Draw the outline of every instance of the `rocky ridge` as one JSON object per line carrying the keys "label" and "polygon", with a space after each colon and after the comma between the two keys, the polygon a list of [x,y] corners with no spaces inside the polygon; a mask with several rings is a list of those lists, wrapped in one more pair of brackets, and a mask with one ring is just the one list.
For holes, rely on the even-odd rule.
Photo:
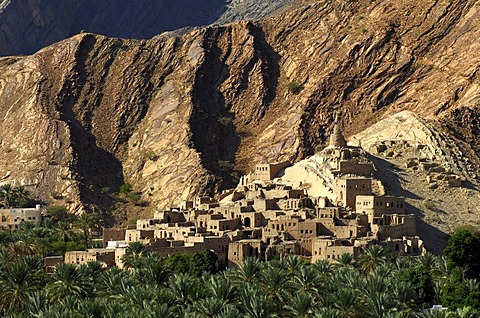
{"label": "rocky ridge", "polygon": [[480,64],[477,22],[480,8],[476,1],[455,1],[447,3],[423,1],[414,4],[395,1],[373,2],[369,1],[347,2],[325,1],[308,4],[259,21],[246,21],[194,30],[183,35],[159,37],[151,40],[124,40],[83,33],[46,48],[29,57],[8,57],[0,59],[0,118],[4,118],[0,147],[6,155],[0,159],[2,181],[27,184],[46,201],[59,200],[78,210],[94,206],[107,210],[116,200],[100,191],[104,188],[117,189],[125,181],[131,182],[151,209],[163,208],[199,193],[211,193],[234,184],[236,175],[244,173],[259,161],[299,161],[323,146],[337,114],[348,135],[358,132],[378,121],[402,110],[412,110],[448,137],[468,161],[459,172],[474,182],[478,175],[479,87],[477,72]]}
{"label": "rocky ridge", "polygon": [[46,46],[82,32],[90,32],[113,37],[147,39],[164,32],[207,25],[215,23],[227,23],[242,19],[257,19],[267,15],[287,4],[291,0],[269,0],[265,1],[241,0],[198,0],[194,1],[182,0],[134,0],[126,1],[104,0],[48,0],[27,2],[19,0],[2,0],[0,4],[0,56],[24,54],[31,54]]}
{"label": "rocky ridge", "polygon": [[[373,162],[376,167],[374,183],[374,191],[380,195],[387,194],[405,197],[408,213],[416,213],[418,233],[426,243],[429,251],[441,253],[447,241],[446,233],[450,233],[457,228],[466,225],[480,227],[480,193],[478,185],[470,182],[475,177],[469,169],[469,163],[455,143],[447,134],[438,130],[434,125],[410,111],[402,111],[380,121],[363,131],[350,137],[349,145],[362,147],[367,152],[364,156]],[[321,151],[310,157],[304,159],[285,169],[280,175],[280,179],[291,180],[296,187],[307,189],[312,197],[325,196],[334,201],[332,164]]]}

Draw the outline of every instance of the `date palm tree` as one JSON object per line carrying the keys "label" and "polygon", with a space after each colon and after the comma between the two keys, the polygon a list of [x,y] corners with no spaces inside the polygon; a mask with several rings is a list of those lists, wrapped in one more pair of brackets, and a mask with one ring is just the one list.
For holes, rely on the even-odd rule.
{"label": "date palm tree", "polygon": [[249,285],[244,285],[239,294],[239,302],[246,317],[253,318],[265,318],[270,317],[273,312],[273,307],[272,303],[268,300],[266,296],[258,287],[251,284],[247,284]]}
{"label": "date palm tree", "polygon": [[3,206],[7,208],[10,208],[14,206],[16,201],[16,195],[14,189],[14,187],[10,184],[5,184],[1,186],[0,191],[0,202],[1,200]]}
{"label": "date palm tree", "polygon": [[412,283],[402,280],[394,279],[391,281],[390,288],[393,296],[397,301],[399,303],[399,307],[406,311],[410,308],[414,306],[414,301],[417,297],[415,290]]}
{"label": "date palm tree", "polygon": [[170,273],[167,268],[167,267],[157,255],[153,254],[149,254],[148,256],[143,259],[142,265],[136,268],[135,269],[134,273],[138,281],[144,284],[149,285],[155,286],[159,287],[164,285],[168,279]]}
{"label": "date palm tree", "polygon": [[49,301],[47,293],[43,290],[39,290],[32,293],[28,295],[28,299],[27,299],[25,307],[25,311],[32,317],[41,317],[45,311],[48,311],[51,306],[50,302]]}
{"label": "date palm tree", "polygon": [[51,277],[51,281],[46,287],[49,296],[52,301],[59,301],[69,296],[80,298],[86,297],[91,295],[93,291],[93,287],[91,286],[90,279],[82,268],[73,264],[58,264],[56,267]]}
{"label": "date palm tree", "polygon": [[362,282],[363,276],[361,276],[361,273],[357,270],[351,270],[347,268],[341,267],[340,267],[333,273],[330,280],[328,281],[331,283],[338,284],[338,282],[342,282],[342,284],[349,288],[354,289],[358,289],[361,284],[363,284]]}
{"label": "date palm tree", "polygon": [[474,318],[479,317],[480,313],[480,312],[471,307],[467,306],[467,307],[456,308],[458,309],[451,315],[455,318]]}
{"label": "date palm tree", "polygon": [[427,251],[427,252],[418,258],[418,262],[426,269],[430,272],[432,272],[436,265],[438,260],[437,256]]}
{"label": "date palm tree", "polygon": [[373,273],[364,277],[361,281],[359,285],[359,288],[364,295],[369,296],[378,294],[384,292],[387,288],[390,282],[387,279],[387,278],[378,274]]}
{"label": "date palm tree", "polygon": [[261,271],[261,267],[258,259],[249,257],[244,259],[243,260],[239,267],[231,270],[227,274],[233,283],[238,284],[247,283],[251,283],[257,280],[260,275]]}
{"label": "date palm tree", "polygon": [[56,226],[55,229],[55,235],[56,239],[64,243],[65,243],[71,239],[72,239],[74,235],[71,226],[71,224],[65,221],[59,221]]}
{"label": "date palm tree", "polygon": [[365,248],[364,253],[360,258],[360,265],[361,269],[365,272],[370,272],[376,268],[376,267],[381,265],[387,262],[387,261],[391,256],[391,251],[379,245],[372,245]]}
{"label": "date palm tree", "polygon": [[334,295],[334,306],[337,310],[341,317],[349,318],[350,317],[355,317],[359,310],[360,296],[358,290],[350,288],[340,288]]}
{"label": "date palm tree", "polygon": [[351,269],[353,269],[356,265],[355,259],[351,253],[343,253],[337,258],[333,264],[335,266],[339,267],[343,267]]}
{"label": "date palm tree", "polygon": [[28,267],[26,263],[22,261],[16,261],[7,270],[2,272],[0,278],[0,311],[2,310],[8,312],[19,310],[24,306],[30,292],[34,291],[37,287],[37,281],[36,271],[35,271]]}
{"label": "date palm tree", "polygon": [[289,305],[284,307],[291,313],[293,317],[298,317],[302,318],[311,317],[315,304],[314,299],[307,293],[303,292],[299,292],[294,294]]}
{"label": "date palm tree", "polygon": [[210,297],[202,299],[201,299],[193,303],[192,307],[194,312],[202,317],[214,317],[220,314],[223,308],[227,305],[225,301],[214,297]]}
{"label": "date palm tree", "polygon": [[171,318],[175,317],[173,312],[170,307],[166,304],[153,304],[155,305],[150,305],[146,306],[145,311],[144,309],[145,317],[156,318]]}
{"label": "date palm tree", "polygon": [[24,256],[28,255],[32,255],[36,253],[34,244],[29,244],[23,241],[17,241],[13,243],[9,243],[7,246],[7,250],[13,255],[15,259],[19,259]]}
{"label": "date palm tree", "polygon": [[317,318],[339,318],[341,317],[337,310],[333,308],[327,307],[319,307],[315,312],[314,317]]}
{"label": "date palm tree", "polygon": [[384,292],[377,292],[369,295],[365,295],[365,306],[362,307],[363,311],[363,317],[378,318],[386,318],[387,313],[394,311],[398,311],[396,307],[395,308],[396,303],[394,299],[388,294]]}
{"label": "date palm tree", "polygon": [[292,288],[287,271],[280,267],[276,266],[267,266],[261,271],[260,279],[259,280],[261,285],[264,292],[270,300],[274,303],[276,308],[282,308],[289,296],[289,292]]}
{"label": "date palm tree", "polygon": [[323,280],[325,280],[329,277],[333,270],[332,264],[326,260],[319,260],[313,264],[313,267],[317,273],[321,276]]}
{"label": "date palm tree", "polygon": [[134,268],[138,263],[139,259],[148,255],[149,253],[146,246],[141,242],[140,241],[136,241],[134,242],[130,242],[127,247],[126,249],[126,253],[123,257],[123,263],[126,268]]}
{"label": "date palm tree", "polygon": [[22,185],[21,185],[13,188],[13,192],[14,204],[17,206],[21,206],[26,202],[29,200],[30,192]]}
{"label": "date palm tree", "polygon": [[175,300],[178,305],[182,305],[191,303],[192,299],[190,298],[191,294],[195,288],[195,278],[187,274],[177,274],[177,273],[169,277],[168,286],[171,294]]}
{"label": "date palm tree", "polygon": [[292,285],[295,290],[300,292],[301,291],[312,294],[317,297],[321,288],[322,282],[321,278],[317,274],[315,270],[312,266],[302,266],[296,274],[292,278]]}
{"label": "date palm tree", "polygon": [[204,285],[208,288],[209,294],[213,297],[221,300],[227,303],[233,301],[236,295],[236,291],[231,282],[222,275],[212,275],[207,278],[203,278]]}
{"label": "date palm tree", "polygon": [[81,231],[83,242],[86,248],[88,248],[91,237],[91,231],[98,226],[100,218],[97,214],[89,214],[85,213],[81,215],[80,215],[74,223],[75,227],[80,231]]}
{"label": "date palm tree", "polygon": [[451,313],[447,312],[448,311],[433,310],[429,310],[418,314],[417,315],[418,318],[448,318],[452,316]]}
{"label": "date palm tree", "polygon": [[439,280],[444,283],[451,282],[453,277],[452,275],[454,271],[455,267],[452,262],[451,262],[446,258],[442,256],[437,261],[434,268],[433,269],[433,273],[435,277]]}
{"label": "date palm tree", "polygon": [[0,270],[4,271],[5,270],[9,267],[15,262],[15,258],[6,247],[2,246],[0,246]]}
{"label": "date palm tree", "polygon": [[228,304],[222,308],[219,314],[216,315],[215,318],[243,318],[244,316],[235,306]]}
{"label": "date palm tree", "polygon": [[85,317],[98,318],[103,318],[103,313],[106,309],[107,306],[105,301],[102,299],[98,298],[95,298],[91,299],[87,299],[80,301],[78,307],[77,311]]}
{"label": "date palm tree", "polygon": [[305,261],[295,254],[284,259],[283,262],[284,263],[286,267],[288,272],[293,274],[298,272],[305,264]]}
{"label": "date palm tree", "polygon": [[129,272],[121,269],[117,267],[113,267],[108,270],[104,272],[100,275],[98,286],[97,285],[98,292],[102,297],[109,298],[119,298],[127,292],[128,287],[134,284],[134,279],[130,276]]}

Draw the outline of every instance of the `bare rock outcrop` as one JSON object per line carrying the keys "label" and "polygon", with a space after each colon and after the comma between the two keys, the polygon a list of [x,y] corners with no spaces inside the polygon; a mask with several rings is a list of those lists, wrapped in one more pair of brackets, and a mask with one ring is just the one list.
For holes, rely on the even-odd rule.
{"label": "bare rock outcrop", "polygon": [[479,30],[476,26],[480,13],[475,1],[466,1],[405,3],[391,0],[380,2],[363,1],[349,2],[325,1],[308,4],[259,21],[246,21],[194,30],[183,35],[158,37],[151,40],[122,40],[84,33],[46,48],[31,56],[0,58],[0,118],[4,118],[0,149],[6,154],[0,167],[5,182],[21,182],[32,185],[38,195],[48,197],[53,191],[62,194],[75,206],[94,204],[105,207],[112,205],[112,198],[100,192],[103,187],[117,188],[125,181],[131,182],[153,209],[164,207],[201,192],[213,192],[234,183],[235,174],[244,172],[260,161],[297,161],[308,156],[325,143],[336,115],[340,115],[341,123],[349,136],[401,110],[410,110],[441,128],[458,143],[459,150],[474,164],[478,158],[478,106]]}
{"label": "bare rock outcrop", "polygon": [[0,56],[24,54],[31,54],[44,47],[84,31],[113,37],[147,39],[167,31],[173,31],[178,29],[209,25],[213,23],[227,23],[242,19],[254,19],[264,17],[292,0],[273,0],[263,1],[241,0],[136,0],[121,1],[113,0],[42,0],[38,1],[2,0],[0,4]]}

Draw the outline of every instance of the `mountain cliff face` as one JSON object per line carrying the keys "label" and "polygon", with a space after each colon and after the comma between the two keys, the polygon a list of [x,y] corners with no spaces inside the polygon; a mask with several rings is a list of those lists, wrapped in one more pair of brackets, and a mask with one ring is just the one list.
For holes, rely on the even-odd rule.
{"label": "mountain cliff face", "polygon": [[123,182],[130,182],[152,209],[163,208],[199,193],[211,193],[233,183],[236,176],[261,161],[299,160],[311,154],[324,143],[337,113],[348,135],[358,132],[383,118],[402,110],[410,110],[433,122],[452,135],[459,149],[470,161],[461,173],[474,180],[478,173],[480,93],[478,71],[480,64],[480,31],[476,23],[480,17],[480,3],[473,1],[424,1],[405,3],[391,0],[379,2],[367,1],[344,2],[330,1],[315,2],[267,19],[198,29],[180,36],[163,36],[148,40],[123,40],[85,33],[70,38],[26,57],[7,57],[0,59],[0,116],[3,120],[0,148],[4,156],[0,157],[1,181],[28,184],[37,195],[49,202],[55,198],[71,205],[74,210],[95,205],[107,210],[114,202],[111,197],[100,192],[102,188],[118,189]]}
{"label": "mountain cliff face", "polygon": [[241,19],[253,19],[262,17],[290,2],[289,0],[266,0],[258,2],[254,0],[131,0],[126,1],[108,0],[46,0],[32,1],[10,0],[0,0],[0,56],[23,54],[30,54],[48,45],[84,31],[115,37],[147,39],[165,31],[172,31],[180,28],[200,26],[215,23],[226,23]]}

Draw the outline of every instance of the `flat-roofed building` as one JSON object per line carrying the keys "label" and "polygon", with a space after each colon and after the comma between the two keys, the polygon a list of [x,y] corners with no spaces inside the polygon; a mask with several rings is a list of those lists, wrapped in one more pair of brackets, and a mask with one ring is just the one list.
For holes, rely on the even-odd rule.
{"label": "flat-roofed building", "polygon": [[363,214],[367,214],[369,223],[375,224],[382,221],[383,215],[398,214],[400,215],[405,214],[405,199],[401,197],[391,196],[385,195],[381,196],[373,195],[357,195],[356,200],[355,209],[357,213]]}
{"label": "flat-roofed building", "polygon": [[29,222],[33,223],[36,227],[40,226],[42,219],[40,206],[35,208],[20,208],[0,209],[0,228],[7,229],[17,229],[20,223],[25,222]]}
{"label": "flat-roofed building", "polygon": [[115,249],[89,249],[85,251],[71,251],[66,253],[64,262],[67,264],[79,264],[77,265],[85,264],[89,262],[98,262],[102,263],[106,267],[111,267],[115,265]]}

